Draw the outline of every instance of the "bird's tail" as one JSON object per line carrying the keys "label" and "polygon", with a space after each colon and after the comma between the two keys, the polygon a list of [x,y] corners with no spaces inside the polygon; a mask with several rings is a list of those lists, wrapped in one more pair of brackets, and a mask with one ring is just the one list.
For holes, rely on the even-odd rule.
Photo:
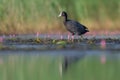
{"label": "bird's tail", "polygon": [[83,26],[86,32],[89,32],[88,28],[85,26]]}
{"label": "bird's tail", "polygon": [[89,32],[88,28],[84,29],[87,31],[85,32]]}

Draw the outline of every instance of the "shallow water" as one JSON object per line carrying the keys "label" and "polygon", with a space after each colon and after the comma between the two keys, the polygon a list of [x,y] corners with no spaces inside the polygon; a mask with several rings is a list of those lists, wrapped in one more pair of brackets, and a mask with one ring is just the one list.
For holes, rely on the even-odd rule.
{"label": "shallow water", "polygon": [[[114,53],[109,53],[105,51],[103,51],[100,53],[96,51],[92,51],[94,52],[91,54],[88,52],[79,53],[79,51],[57,51],[57,55],[53,53],[55,52],[53,51],[48,51],[36,53],[30,52],[22,52],[22,54],[16,51],[17,52],[11,53],[13,52],[7,52],[11,54],[0,54],[0,80],[81,80],[79,79],[86,80],[94,80],[92,79],[99,80],[119,80],[120,76],[119,77],[120,72],[120,68],[119,70],[120,64],[120,54]],[[30,53],[32,54],[29,54]],[[77,54],[78,53],[80,54]]]}
{"label": "shallow water", "polygon": [[[101,36],[93,37],[85,35],[84,38],[88,38],[82,41],[78,42],[76,41],[67,43],[66,39],[68,35],[64,35],[63,38],[66,43],[64,46],[64,44],[60,44],[52,43],[54,39],[60,39],[60,36],[50,36],[48,37],[53,39],[52,40],[47,39],[46,41],[38,42],[35,41],[36,37],[35,35],[19,35],[14,37],[8,36],[4,36],[4,40],[0,44],[0,80],[119,80],[120,78],[119,73],[120,75],[120,68],[119,70],[120,64],[120,35],[113,36]],[[39,38],[44,40],[45,36],[46,35],[40,35]],[[103,41],[103,46],[101,40],[105,40],[106,42]],[[47,43],[45,42],[48,41]]]}

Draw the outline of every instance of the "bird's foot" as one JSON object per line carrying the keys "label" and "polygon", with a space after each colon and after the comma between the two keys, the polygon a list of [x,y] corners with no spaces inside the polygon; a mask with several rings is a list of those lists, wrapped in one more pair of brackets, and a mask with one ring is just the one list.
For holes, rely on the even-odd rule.
{"label": "bird's foot", "polygon": [[79,42],[83,41],[84,40],[83,36],[79,36],[78,41]]}

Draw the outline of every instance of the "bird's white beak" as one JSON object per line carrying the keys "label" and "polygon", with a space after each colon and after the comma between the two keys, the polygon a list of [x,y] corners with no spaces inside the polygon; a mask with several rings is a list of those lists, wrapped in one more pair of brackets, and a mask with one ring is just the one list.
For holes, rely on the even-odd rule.
{"label": "bird's white beak", "polygon": [[62,16],[62,13],[61,13],[57,16],[60,17]]}

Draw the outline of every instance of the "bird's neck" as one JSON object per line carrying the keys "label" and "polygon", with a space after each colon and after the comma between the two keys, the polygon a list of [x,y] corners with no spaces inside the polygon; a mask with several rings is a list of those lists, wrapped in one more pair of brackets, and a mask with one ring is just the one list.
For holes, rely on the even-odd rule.
{"label": "bird's neck", "polygon": [[65,17],[64,15],[64,23],[68,20],[66,15]]}

